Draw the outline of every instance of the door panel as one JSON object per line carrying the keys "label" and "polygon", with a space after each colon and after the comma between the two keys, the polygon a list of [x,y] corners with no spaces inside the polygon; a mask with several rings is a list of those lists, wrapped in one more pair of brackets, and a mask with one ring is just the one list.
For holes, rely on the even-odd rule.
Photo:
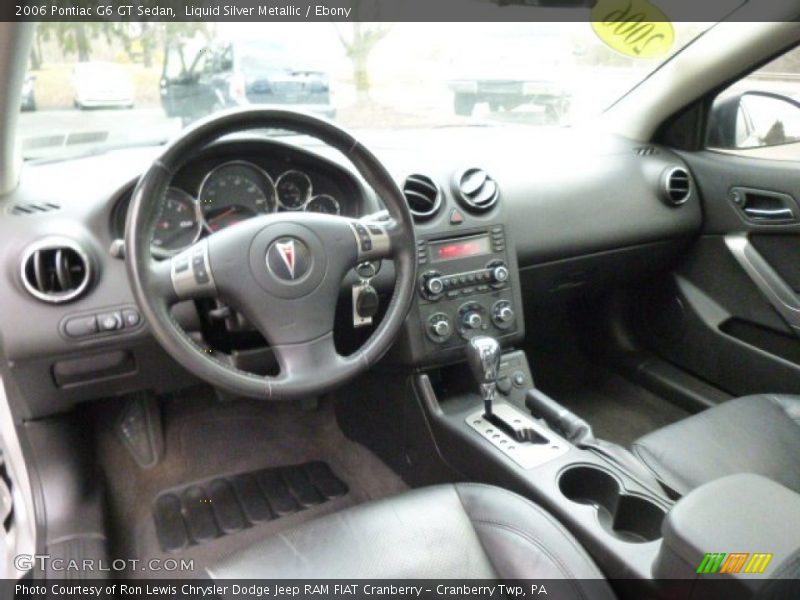
{"label": "door panel", "polygon": [[[637,328],[649,346],[664,358],[734,395],[775,392],[800,393],[800,220],[797,201],[800,196],[800,162],[772,161],[740,157],[709,151],[682,154],[692,171],[702,198],[704,214],[703,233],[669,280],[661,282],[653,295],[643,300]],[[785,211],[776,218],[754,218],[743,210],[743,189],[756,196],[746,201],[753,207],[791,211],[791,219]],[[676,335],[653,335],[671,327]],[[674,304],[681,305],[681,312],[674,311]]]}

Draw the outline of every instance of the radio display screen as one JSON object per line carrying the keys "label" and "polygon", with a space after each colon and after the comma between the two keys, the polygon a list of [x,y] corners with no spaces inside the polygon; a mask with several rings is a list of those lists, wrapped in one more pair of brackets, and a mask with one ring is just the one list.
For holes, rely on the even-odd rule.
{"label": "radio display screen", "polygon": [[475,237],[451,240],[444,240],[430,243],[433,262],[436,262],[488,254],[491,252],[491,247],[489,235],[482,235]]}

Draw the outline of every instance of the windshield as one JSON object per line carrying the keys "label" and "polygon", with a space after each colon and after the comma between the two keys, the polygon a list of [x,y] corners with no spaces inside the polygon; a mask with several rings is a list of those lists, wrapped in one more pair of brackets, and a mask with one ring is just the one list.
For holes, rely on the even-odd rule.
{"label": "windshield", "polygon": [[588,22],[555,23],[152,23],[42,23],[36,29],[22,102],[18,136],[25,158],[62,157],[124,146],[161,143],[176,135],[183,127],[215,111],[237,106],[277,106],[307,111],[332,119],[349,130],[484,126],[544,127],[569,125],[596,115],[712,24],[708,23],[674,23],[674,42],[655,58],[632,58],[607,46]]}

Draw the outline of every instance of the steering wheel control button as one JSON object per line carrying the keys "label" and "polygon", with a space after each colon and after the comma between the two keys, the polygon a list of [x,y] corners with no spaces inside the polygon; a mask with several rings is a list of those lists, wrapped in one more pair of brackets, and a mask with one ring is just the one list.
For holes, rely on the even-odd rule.
{"label": "steering wheel control button", "polygon": [[187,256],[180,256],[176,258],[174,264],[174,270],[179,273],[189,270],[189,261]]}
{"label": "steering wheel control button", "polygon": [[68,337],[83,337],[97,333],[98,329],[97,324],[97,318],[93,315],[86,316],[68,318],[64,326],[64,330]]}
{"label": "steering wheel control button", "polygon": [[199,285],[207,284],[210,280],[210,276],[209,276],[204,255],[204,248],[196,248],[192,256],[192,268],[195,280]]}
{"label": "steering wheel control button", "polygon": [[210,269],[207,240],[203,239],[192,247],[173,257],[171,261],[171,279],[175,293],[179,299],[185,299],[215,292],[215,286]]}
{"label": "steering wheel control button", "polygon": [[307,245],[299,239],[292,237],[282,237],[275,240],[267,250],[266,259],[267,267],[274,276],[282,280],[292,282],[302,279],[310,270],[312,260],[311,253]]}
{"label": "steering wheel control button", "polygon": [[352,222],[350,225],[358,244],[360,259],[380,258],[389,254],[390,246],[389,236],[381,225],[377,224],[366,224],[359,222]]}
{"label": "steering wheel control button", "polygon": [[99,331],[113,331],[124,328],[123,321],[121,312],[117,311],[106,313],[97,315],[97,322]]}

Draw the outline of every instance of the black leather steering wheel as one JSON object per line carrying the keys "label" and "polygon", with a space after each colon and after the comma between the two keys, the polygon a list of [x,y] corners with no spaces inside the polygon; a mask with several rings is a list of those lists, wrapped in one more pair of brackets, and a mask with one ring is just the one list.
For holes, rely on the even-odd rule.
{"label": "black leather steering wheel", "polygon": [[[289,399],[318,394],[347,381],[371,366],[388,350],[405,319],[413,297],[416,278],[416,254],[413,222],[401,191],[378,159],[347,132],[324,120],[293,111],[264,109],[241,109],[215,115],[191,127],[161,153],[137,183],[128,212],[125,241],[128,275],[135,299],[154,336],[171,356],[201,379],[235,394],[270,400]],[[383,201],[391,219],[371,224],[340,216],[287,212],[255,217],[208,236],[170,259],[158,261],[151,254],[150,243],[161,202],[175,172],[193,156],[220,137],[253,129],[281,129],[315,137],[343,153]],[[266,377],[243,371],[194,342],[171,316],[170,306],[179,301],[199,297],[216,297],[240,311],[268,341],[280,366],[280,375]],[[359,262],[392,257],[396,276],[393,295],[381,323],[360,349],[349,356],[338,355],[333,342],[334,312],[344,276]]]}

